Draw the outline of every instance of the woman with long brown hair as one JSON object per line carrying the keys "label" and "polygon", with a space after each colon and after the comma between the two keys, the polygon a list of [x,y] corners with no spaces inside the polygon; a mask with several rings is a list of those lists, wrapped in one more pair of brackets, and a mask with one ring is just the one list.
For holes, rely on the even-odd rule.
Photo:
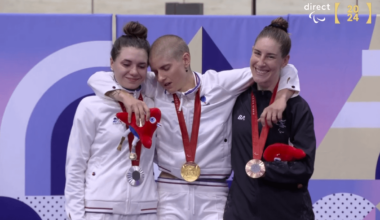
{"label": "woman with long brown hair", "polygon": [[[311,200],[308,189],[308,182],[312,175],[314,167],[316,144],[314,129],[313,116],[307,102],[300,96],[289,99],[281,120],[271,128],[261,126],[255,118],[272,102],[276,92],[281,70],[288,64],[291,41],[287,32],[288,22],[281,17],[272,21],[272,23],[264,28],[256,39],[250,62],[250,67],[255,83],[239,96],[233,109],[232,126],[232,137],[231,158],[234,177],[225,208],[224,220],[305,220],[314,219]],[[262,154],[271,144],[287,147],[291,145],[305,153],[303,158],[293,161],[266,161]],[[244,115],[246,120],[239,120],[238,115]]]}

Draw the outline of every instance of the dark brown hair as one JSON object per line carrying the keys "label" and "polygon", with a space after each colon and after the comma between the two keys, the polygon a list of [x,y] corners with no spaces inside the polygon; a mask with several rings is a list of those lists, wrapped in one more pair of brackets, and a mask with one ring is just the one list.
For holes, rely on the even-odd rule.
{"label": "dark brown hair", "polygon": [[147,33],[148,31],[146,27],[138,22],[131,21],[126,24],[123,29],[125,35],[120,36],[114,43],[111,52],[111,56],[114,61],[115,61],[118,56],[119,55],[122,48],[123,47],[133,47],[141,49],[144,49],[146,52],[148,57],[149,57],[150,51],[150,45],[148,41],[147,40]]}
{"label": "dark brown hair", "polygon": [[288,23],[284,18],[280,17],[273,20],[272,20],[271,24],[267,26],[262,30],[258,36],[255,41],[255,45],[259,38],[268,37],[276,41],[281,45],[280,48],[281,53],[282,57],[284,57],[288,55],[290,51],[291,47],[291,40],[289,35],[287,31],[288,27]]}

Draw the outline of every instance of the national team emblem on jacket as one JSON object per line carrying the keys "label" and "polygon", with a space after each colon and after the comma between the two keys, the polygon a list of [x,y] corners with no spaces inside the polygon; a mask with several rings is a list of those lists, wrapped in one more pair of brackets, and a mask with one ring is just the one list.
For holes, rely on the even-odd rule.
{"label": "national team emblem on jacket", "polygon": [[279,120],[277,124],[277,126],[280,128],[278,130],[280,134],[284,133],[284,130],[286,127],[285,123],[286,125],[286,121],[284,118],[283,120]]}
{"label": "national team emblem on jacket", "polygon": [[115,117],[113,119],[113,124],[120,124],[121,122],[119,118]]}
{"label": "national team emblem on jacket", "polygon": [[238,121],[239,120],[245,121],[245,116],[241,115],[239,115],[238,117]]}

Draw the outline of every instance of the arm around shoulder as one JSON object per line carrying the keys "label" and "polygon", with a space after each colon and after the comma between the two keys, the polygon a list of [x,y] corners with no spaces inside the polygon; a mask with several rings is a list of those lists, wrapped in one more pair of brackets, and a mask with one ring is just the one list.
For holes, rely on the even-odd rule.
{"label": "arm around shoulder", "polygon": [[217,86],[221,87],[225,92],[226,90],[226,95],[231,96],[236,96],[240,94],[246,90],[249,86],[253,84],[253,80],[251,71],[249,67],[245,68],[239,69],[234,69],[225,71],[217,72],[213,70],[209,70],[203,75],[206,77],[210,77],[210,81],[216,82],[216,86]]}
{"label": "arm around shoulder", "polygon": [[272,122],[275,123],[282,119],[282,114],[286,107],[287,103],[290,98],[298,96],[300,89],[298,74],[297,69],[291,64],[287,64],[281,71],[280,76],[275,102],[266,108],[265,108],[263,112],[260,116],[259,120],[264,127],[267,123],[269,127],[272,127]]}
{"label": "arm around shoulder", "polygon": [[152,72],[147,72],[147,74],[146,79],[142,85],[142,92],[145,96],[153,99],[155,98],[155,94],[157,89],[157,83],[158,83],[154,73]]}
{"label": "arm around shoulder", "polygon": [[107,97],[106,94],[107,93],[117,90],[122,89],[122,87],[118,84],[114,78],[114,76],[113,72],[107,72],[101,71],[95,73],[89,78],[87,83],[95,93],[98,96],[103,98]]}
{"label": "arm around shoulder", "polygon": [[297,96],[300,92],[300,84],[298,75],[298,71],[295,67],[295,66],[291,64],[287,64],[281,71],[279,84],[278,87],[278,91],[280,91],[284,89],[287,89],[294,92],[292,92],[292,97],[293,97]]}

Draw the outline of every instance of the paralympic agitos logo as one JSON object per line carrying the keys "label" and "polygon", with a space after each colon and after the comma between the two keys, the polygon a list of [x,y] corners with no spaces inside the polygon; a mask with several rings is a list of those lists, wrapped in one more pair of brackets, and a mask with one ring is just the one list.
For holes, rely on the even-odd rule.
{"label": "paralympic agitos logo", "polygon": [[325,21],[325,17],[324,17],[321,19],[315,16],[317,15],[313,14],[316,11],[323,11],[330,10],[330,4],[322,5],[315,5],[311,3],[309,3],[303,7],[307,11],[311,11],[310,15],[309,13],[309,18],[313,20],[315,24],[316,23],[317,23]]}

